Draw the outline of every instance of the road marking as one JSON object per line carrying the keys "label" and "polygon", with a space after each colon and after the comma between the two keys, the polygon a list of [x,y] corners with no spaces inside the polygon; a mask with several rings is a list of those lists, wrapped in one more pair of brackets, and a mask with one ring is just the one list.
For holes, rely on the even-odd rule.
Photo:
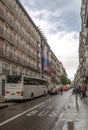
{"label": "road marking", "polygon": [[38,115],[40,116],[44,116],[50,111],[45,111],[47,112],[43,111]]}
{"label": "road marking", "polygon": [[31,111],[31,112],[27,114],[27,116],[31,116],[35,115],[38,111],[39,110],[35,110]]}
{"label": "road marking", "polygon": [[59,111],[52,111],[50,115],[49,116],[49,117],[53,117],[57,116],[57,115]]}
{"label": "road marking", "polygon": [[46,110],[42,110],[40,113],[39,110],[35,110],[37,109],[34,110],[30,112],[26,115],[27,117],[30,116],[35,116],[33,115],[37,114],[37,116],[42,117],[42,116],[46,116],[46,115],[50,117],[53,117],[58,116],[56,115],[60,112],[56,110],[57,111],[51,111],[51,112],[47,110],[46,112]]}
{"label": "road marking", "polygon": [[34,106],[34,107],[27,110],[11,118],[10,118],[7,120],[1,123],[0,122],[0,126],[2,126],[11,121],[23,115],[28,112],[29,112],[34,109],[50,101],[49,98],[47,101],[43,102],[38,105]]}

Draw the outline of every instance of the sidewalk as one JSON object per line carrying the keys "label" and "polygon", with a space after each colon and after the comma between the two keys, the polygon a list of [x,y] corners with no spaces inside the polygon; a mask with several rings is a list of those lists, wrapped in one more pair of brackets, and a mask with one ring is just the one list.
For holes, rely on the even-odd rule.
{"label": "sidewalk", "polygon": [[6,103],[0,103],[0,109],[3,108],[8,107],[8,104]]}
{"label": "sidewalk", "polygon": [[[65,106],[64,110],[61,114],[59,120],[59,121],[64,123],[64,125],[62,129],[62,130],[88,130],[88,99],[84,99],[86,100],[84,101],[79,98],[77,104],[75,101],[75,95],[72,95],[70,99],[70,103],[69,104]],[[61,129],[57,129],[60,130],[61,130]]]}
{"label": "sidewalk", "polygon": [[7,100],[2,97],[0,97],[0,109],[6,107],[8,107],[8,103],[6,102]]}

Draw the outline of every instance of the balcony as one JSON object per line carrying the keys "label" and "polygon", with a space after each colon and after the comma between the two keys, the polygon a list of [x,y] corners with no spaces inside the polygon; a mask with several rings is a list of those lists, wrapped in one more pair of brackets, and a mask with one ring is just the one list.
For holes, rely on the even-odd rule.
{"label": "balcony", "polygon": [[33,41],[27,36],[25,35],[27,42],[31,44],[32,47],[37,48],[37,44],[36,46]]}
{"label": "balcony", "polygon": [[[30,40],[28,36],[25,36],[27,35],[23,33],[21,29],[20,30],[17,24],[16,24],[14,20],[12,20],[5,12],[4,14],[4,10],[0,9],[0,15],[4,20],[8,22],[8,25],[9,23],[11,27],[15,29],[18,33],[20,33],[23,38],[29,43],[31,44],[32,47],[36,48],[37,47],[31,40],[31,38]],[[24,26],[25,26],[25,25],[24,24]],[[27,29],[28,29],[28,28],[27,27]],[[30,41],[31,42],[29,42],[29,41]]]}
{"label": "balcony", "polygon": [[8,25],[9,23],[12,28],[14,28],[19,34],[19,30],[18,26],[13,19],[10,18],[4,11],[5,10],[0,9],[0,15],[7,23],[8,21]]}
{"label": "balcony", "polygon": [[2,68],[2,74],[7,75],[11,74],[10,73],[10,69],[9,71],[7,68]]}
{"label": "balcony", "polygon": [[86,4],[84,4],[80,7],[83,9],[86,9]]}
{"label": "balcony", "polygon": [[17,71],[16,70],[12,70],[12,75],[17,75]]}
{"label": "balcony", "polygon": [[4,9],[3,11],[0,7],[0,15],[3,19],[4,17]]}
{"label": "balcony", "polygon": [[2,0],[2,1],[5,5],[6,6],[17,16],[18,15],[17,11],[16,11],[11,3],[7,0]]}
{"label": "balcony", "polygon": [[41,58],[39,56],[37,59],[38,64],[39,63],[41,63]]}
{"label": "balcony", "polygon": [[28,49],[23,45],[20,43],[19,42],[16,38],[6,31],[4,31],[4,28],[0,27],[0,35],[4,38],[5,38],[12,44],[17,47],[30,56],[36,60],[37,58],[37,56],[33,53],[32,52],[32,51]]}
{"label": "balcony", "polygon": [[32,69],[38,71],[38,67],[31,63],[32,62],[27,62],[27,61],[23,59],[11,52],[4,49],[0,47],[0,58],[3,58],[8,60],[14,63],[20,64],[21,65],[25,67],[27,67]]}
{"label": "balcony", "polygon": [[57,83],[56,76],[52,75],[54,76],[51,75],[51,81],[56,83],[56,81]]}
{"label": "balcony", "polygon": [[19,75],[23,75],[25,74],[21,71],[20,70]]}
{"label": "balcony", "polygon": [[3,3],[9,8],[13,11],[13,8],[11,4],[9,4],[11,3],[6,0],[2,0]]}
{"label": "balcony", "polygon": [[56,70],[52,69],[52,74],[53,72],[56,76]]}
{"label": "balcony", "polygon": [[[5,5],[6,6],[11,10],[9,11],[13,11],[11,12],[16,16],[19,21],[20,23],[21,21],[21,24],[25,27],[28,32],[30,32],[30,34],[36,38],[37,41],[37,37],[36,36],[30,27],[29,28],[27,24],[26,26],[26,24],[23,19],[23,18],[18,15],[18,13],[13,6],[8,0],[2,0],[2,1]],[[30,20],[31,22],[31,17]],[[4,16],[4,15],[3,14],[3,16]],[[17,28],[16,27],[16,29],[17,29]]]}

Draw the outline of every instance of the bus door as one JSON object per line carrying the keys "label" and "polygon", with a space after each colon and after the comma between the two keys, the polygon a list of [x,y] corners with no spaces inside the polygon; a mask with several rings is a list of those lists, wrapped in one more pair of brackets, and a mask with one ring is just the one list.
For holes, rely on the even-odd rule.
{"label": "bus door", "polygon": [[5,79],[2,79],[2,96],[5,96]]}

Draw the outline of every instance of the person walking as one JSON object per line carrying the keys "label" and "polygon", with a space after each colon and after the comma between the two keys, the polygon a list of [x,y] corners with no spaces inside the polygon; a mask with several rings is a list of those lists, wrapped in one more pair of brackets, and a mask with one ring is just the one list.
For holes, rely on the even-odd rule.
{"label": "person walking", "polygon": [[79,92],[79,97],[81,98],[82,93],[81,92],[81,86],[79,84],[78,88]]}
{"label": "person walking", "polygon": [[75,87],[74,88],[75,98],[76,104],[78,101],[79,90],[77,86]]}
{"label": "person walking", "polygon": [[60,92],[61,90],[61,96],[63,93],[63,89],[61,85]]}
{"label": "person walking", "polygon": [[72,95],[75,94],[75,86],[72,91]]}
{"label": "person walking", "polygon": [[83,100],[86,96],[87,99],[86,93],[86,89],[85,86],[83,86],[81,91],[82,93],[82,98]]}

